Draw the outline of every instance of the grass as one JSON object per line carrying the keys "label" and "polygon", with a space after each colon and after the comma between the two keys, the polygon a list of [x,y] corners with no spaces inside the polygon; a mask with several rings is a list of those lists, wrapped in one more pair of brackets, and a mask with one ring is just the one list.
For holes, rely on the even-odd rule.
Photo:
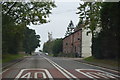
{"label": "grass", "polygon": [[53,54],[48,54],[48,56],[53,56]]}
{"label": "grass", "polygon": [[120,61],[113,59],[97,59],[91,56],[92,57],[88,57],[84,59],[85,61],[98,63],[107,65],[114,66],[114,67],[118,66],[118,62]]}
{"label": "grass", "polygon": [[21,58],[27,55],[23,54],[5,54],[3,55],[2,56],[2,63],[6,63],[16,59]]}

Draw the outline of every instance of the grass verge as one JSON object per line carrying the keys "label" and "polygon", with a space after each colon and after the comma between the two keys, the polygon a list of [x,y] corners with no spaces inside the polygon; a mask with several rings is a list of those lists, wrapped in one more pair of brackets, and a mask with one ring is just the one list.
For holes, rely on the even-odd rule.
{"label": "grass verge", "polygon": [[23,54],[5,54],[3,55],[2,56],[2,63],[6,63],[16,59],[21,58],[27,55]]}
{"label": "grass verge", "polygon": [[48,54],[48,56],[53,56],[53,54]]}
{"label": "grass verge", "polygon": [[88,57],[84,59],[85,61],[97,63],[108,65],[115,67],[120,66],[119,61],[114,59],[97,59],[91,56],[92,57]]}

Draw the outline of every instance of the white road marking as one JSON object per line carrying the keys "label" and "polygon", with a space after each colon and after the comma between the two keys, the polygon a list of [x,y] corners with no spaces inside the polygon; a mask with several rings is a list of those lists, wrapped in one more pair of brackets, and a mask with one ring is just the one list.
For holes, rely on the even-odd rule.
{"label": "white road marking", "polygon": [[31,78],[30,75],[31,77],[31,72],[29,72],[20,77],[23,78]]}
{"label": "white road marking", "polygon": [[83,63],[81,64],[83,64],[95,67],[106,70],[111,71],[116,73],[120,73],[119,71],[113,70],[107,68],[99,67],[101,66],[97,66],[90,64],[81,62]]}
{"label": "white road marking", "polygon": [[16,77],[16,78],[20,78],[20,77],[24,70],[25,72],[25,69],[24,69],[22,69]]}
{"label": "white road marking", "polygon": [[72,74],[60,66],[54,62],[53,63],[61,69],[68,74],[73,78],[78,78],[76,77]]}
{"label": "white road marking", "polygon": [[[116,75],[105,71],[94,69],[88,69],[90,70],[94,70],[102,72],[107,74],[110,75],[117,77],[120,77],[119,75]],[[81,70],[83,70],[82,68]],[[84,70],[86,70],[85,68]]]}
{"label": "white road marking", "polygon": [[[99,78],[96,76],[95,75],[98,75],[99,77],[107,78],[108,76],[110,78],[120,77],[120,76],[100,70],[97,70],[97,69],[75,69],[77,72],[84,74],[86,76],[90,78]],[[83,72],[81,70],[92,70],[92,71],[98,71],[97,73],[96,72],[92,72],[92,73],[91,72]],[[93,74],[95,74],[94,76]],[[93,74],[92,73],[93,73]]]}
{"label": "white road marking", "polygon": [[75,69],[76,71],[88,77],[89,78],[93,78],[91,79],[96,80],[98,79],[94,79],[94,77],[87,75],[89,74],[85,74],[85,73],[80,71],[80,69]]}
{"label": "white road marking", "polygon": [[69,76],[60,69],[57,67],[56,68],[56,64],[55,66],[52,62],[49,61],[52,65],[62,73],[66,78],[71,78]]}
{"label": "white road marking", "polygon": [[109,78],[107,77],[112,78],[116,78],[112,76],[107,74],[99,73],[92,73],[98,76],[100,76],[107,79]]}
{"label": "white road marking", "polygon": [[24,71],[29,70],[41,70],[45,71],[46,75],[47,73],[48,78],[52,79],[53,80],[52,78],[53,78],[47,69],[36,69],[32,68],[30,69],[22,69],[16,77],[16,78],[20,78],[20,77]]}
{"label": "white road marking", "polygon": [[89,72],[87,72],[85,73],[95,78],[101,78],[92,74],[94,73]]}
{"label": "white road marking", "polygon": [[0,73],[1,74],[2,74],[10,69],[5,69],[7,70],[2,71],[2,73]]}
{"label": "white road marking", "polygon": [[[11,69],[12,66],[16,66],[17,65],[23,61],[25,61],[25,59],[22,60],[14,64],[8,68],[3,71],[1,72],[3,73],[0,73],[1,74],[3,74],[5,72]],[[5,68],[4,66],[3,69]]]}
{"label": "white road marking", "polygon": [[47,78],[44,72],[35,72],[34,77],[35,78],[37,79],[38,78],[38,74],[42,74],[43,78],[46,79]]}
{"label": "white road marking", "polygon": [[[76,77],[72,74],[60,66],[56,63],[49,59],[45,57],[44,58],[49,62],[57,69],[67,78],[70,79],[72,76],[72,78],[76,78],[74,79],[78,80],[77,77]],[[66,75],[66,73],[67,73],[67,74]],[[69,75],[68,76],[68,74],[69,74]],[[70,76],[71,76],[71,77],[70,77]]]}

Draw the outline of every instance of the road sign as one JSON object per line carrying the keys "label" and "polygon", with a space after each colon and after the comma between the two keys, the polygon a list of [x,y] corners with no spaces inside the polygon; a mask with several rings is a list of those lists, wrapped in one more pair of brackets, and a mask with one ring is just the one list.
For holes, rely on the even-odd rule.
{"label": "road sign", "polygon": [[42,79],[50,78],[51,80],[53,78],[47,69],[22,69],[18,74],[16,77],[17,78],[29,78]]}
{"label": "road sign", "polygon": [[101,70],[91,69],[76,69],[76,71],[88,77],[89,78],[95,79],[96,80],[97,78],[100,79],[116,79],[120,78],[120,76],[106,72]]}

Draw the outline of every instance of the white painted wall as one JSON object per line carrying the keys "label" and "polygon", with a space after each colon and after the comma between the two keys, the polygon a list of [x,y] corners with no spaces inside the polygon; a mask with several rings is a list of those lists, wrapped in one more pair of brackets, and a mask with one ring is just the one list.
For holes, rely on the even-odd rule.
{"label": "white painted wall", "polygon": [[91,37],[92,37],[90,33],[87,37],[86,32],[88,31],[84,30],[82,32],[82,57],[87,57],[91,56]]}

